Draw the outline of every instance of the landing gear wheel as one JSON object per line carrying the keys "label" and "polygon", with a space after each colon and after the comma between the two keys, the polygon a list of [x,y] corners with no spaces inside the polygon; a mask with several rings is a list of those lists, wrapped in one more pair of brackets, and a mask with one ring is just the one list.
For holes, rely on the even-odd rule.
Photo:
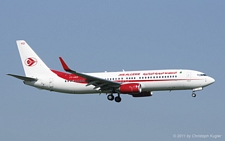
{"label": "landing gear wheel", "polygon": [[114,100],[114,96],[111,94],[107,96],[107,99],[111,101]]}
{"label": "landing gear wheel", "polygon": [[122,97],[118,96],[116,97],[115,98],[116,103],[117,102],[121,102],[121,98]]}
{"label": "landing gear wheel", "polygon": [[192,93],[192,97],[196,97],[196,94],[194,93]]}

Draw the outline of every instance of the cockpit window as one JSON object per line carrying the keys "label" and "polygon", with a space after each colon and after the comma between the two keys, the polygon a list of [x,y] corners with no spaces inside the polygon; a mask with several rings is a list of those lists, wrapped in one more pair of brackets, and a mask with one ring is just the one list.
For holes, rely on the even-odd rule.
{"label": "cockpit window", "polygon": [[205,74],[197,74],[197,76],[208,76]]}

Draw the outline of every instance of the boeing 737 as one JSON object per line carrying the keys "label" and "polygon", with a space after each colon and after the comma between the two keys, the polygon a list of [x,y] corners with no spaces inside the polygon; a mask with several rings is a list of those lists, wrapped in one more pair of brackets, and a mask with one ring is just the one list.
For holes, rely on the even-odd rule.
{"label": "boeing 737", "polygon": [[[24,40],[18,40],[17,44],[25,74],[25,76],[18,75],[12,74],[7,74],[19,79],[23,80],[24,84],[35,87],[39,89],[43,89],[51,91],[72,94],[82,94],[103,93],[107,93],[107,99],[111,101],[121,102],[120,94],[128,94],[134,97],[143,97],[152,96],[153,91],[161,91],[184,90],[192,90],[192,96],[196,97],[195,92],[201,90],[205,87],[215,82],[213,78],[208,76],[204,73],[195,70],[179,69],[153,70],[130,71],[112,72],[86,73],[81,73],[74,70],[70,69],[63,59],[59,57],[61,64],[63,68],[66,72],[59,71],[48,68],[46,65],[32,49]],[[113,97],[116,92],[117,96]]]}

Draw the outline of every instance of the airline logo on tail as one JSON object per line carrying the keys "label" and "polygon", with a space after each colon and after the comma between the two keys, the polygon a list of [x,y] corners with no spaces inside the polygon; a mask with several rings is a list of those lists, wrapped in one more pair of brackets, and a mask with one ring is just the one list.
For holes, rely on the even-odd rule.
{"label": "airline logo on tail", "polygon": [[25,60],[25,64],[30,67],[33,66],[35,66],[37,63],[37,59],[33,57],[30,57]]}
{"label": "airline logo on tail", "polygon": [[21,45],[25,45],[25,42],[21,42]]}

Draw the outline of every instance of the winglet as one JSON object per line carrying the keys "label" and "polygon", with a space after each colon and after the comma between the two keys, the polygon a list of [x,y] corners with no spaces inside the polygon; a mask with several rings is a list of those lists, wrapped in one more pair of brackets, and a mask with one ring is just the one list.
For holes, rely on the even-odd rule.
{"label": "winglet", "polygon": [[63,57],[59,57],[59,58],[64,70],[67,71],[71,71],[71,69],[70,69],[62,58]]}

